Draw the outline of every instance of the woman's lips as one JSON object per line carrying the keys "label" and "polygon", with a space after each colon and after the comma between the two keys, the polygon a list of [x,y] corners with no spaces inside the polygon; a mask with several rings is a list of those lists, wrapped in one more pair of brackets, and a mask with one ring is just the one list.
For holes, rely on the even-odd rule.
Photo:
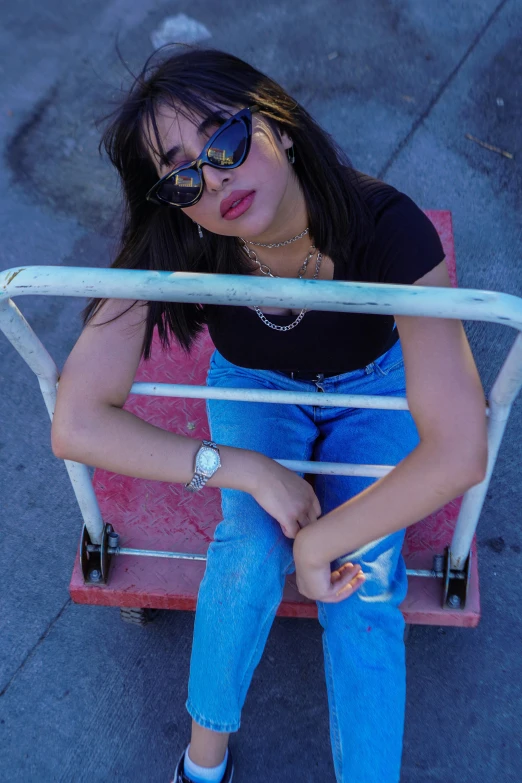
{"label": "woman's lips", "polygon": [[232,207],[223,215],[223,219],[228,220],[233,220],[237,218],[243,214],[249,209],[253,202],[255,197],[255,190],[249,194],[241,199],[238,204],[234,207]]}

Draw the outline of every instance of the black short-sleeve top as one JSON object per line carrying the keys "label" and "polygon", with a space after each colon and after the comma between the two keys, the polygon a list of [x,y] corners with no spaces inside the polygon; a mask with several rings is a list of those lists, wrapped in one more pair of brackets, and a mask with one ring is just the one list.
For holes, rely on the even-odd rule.
{"label": "black short-sleeve top", "polygon": [[[389,349],[399,337],[392,315],[349,313],[309,310],[295,328],[283,333],[264,324],[254,310],[244,306],[213,305],[207,308],[207,321],[210,336],[217,350],[232,363],[254,369],[333,373],[342,373],[365,367]],[[360,261],[347,276],[335,263],[333,280],[401,284],[412,284],[444,260],[444,251],[436,229],[424,212],[405,194],[385,183],[358,172],[362,195],[373,213],[375,225],[373,238],[362,251]],[[290,324],[297,316],[268,314],[267,318],[273,323],[283,326]]]}

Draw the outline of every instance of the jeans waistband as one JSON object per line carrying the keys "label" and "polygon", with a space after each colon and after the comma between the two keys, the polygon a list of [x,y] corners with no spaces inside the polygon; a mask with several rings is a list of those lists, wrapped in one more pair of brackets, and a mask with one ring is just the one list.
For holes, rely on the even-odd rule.
{"label": "jeans waistband", "polygon": [[319,373],[299,371],[287,371],[279,370],[279,372],[292,379],[307,381],[320,382],[327,378],[339,375],[339,371],[332,372],[328,373]]}

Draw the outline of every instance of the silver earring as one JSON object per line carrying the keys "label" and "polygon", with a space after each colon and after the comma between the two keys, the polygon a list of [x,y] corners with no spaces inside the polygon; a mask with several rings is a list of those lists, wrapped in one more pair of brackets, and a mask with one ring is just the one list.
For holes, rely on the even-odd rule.
{"label": "silver earring", "polygon": [[293,164],[295,163],[295,151],[293,143],[292,145],[287,151],[287,156],[289,160],[290,163]]}

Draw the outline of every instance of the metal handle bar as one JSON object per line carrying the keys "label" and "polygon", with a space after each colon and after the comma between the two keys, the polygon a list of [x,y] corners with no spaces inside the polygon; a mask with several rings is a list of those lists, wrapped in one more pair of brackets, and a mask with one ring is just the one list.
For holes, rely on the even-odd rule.
{"label": "metal handle bar", "polygon": [[[268,279],[249,276],[137,270],[49,266],[15,267],[0,273],[0,328],[37,376],[47,409],[52,420],[59,374],[54,361],[13,302],[11,297],[29,295],[50,295],[234,305],[259,305],[290,308],[309,307],[316,310],[433,317],[494,322],[510,326],[522,333],[522,298],[500,292],[472,289],[333,281]],[[465,493],[451,546],[451,568],[458,571],[464,567],[481,511],[512,405],[522,386],[522,336],[518,333],[492,387],[488,402],[488,467],[485,479]],[[100,544],[103,523],[87,468],[84,464],[64,460],[92,543]],[[178,396],[187,386],[167,384],[134,384],[130,392]],[[328,471],[358,474],[364,467],[365,475],[382,475],[394,466],[340,464],[328,467]],[[363,395],[352,395],[351,406],[382,407]],[[406,398],[381,398],[386,407],[408,409]],[[306,462],[306,472],[324,472],[319,465]],[[223,395],[245,393],[240,389],[223,389]],[[190,396],[207,396],[203,389],[197,388]],[[293,402],[286,398],[277,401]]]}

